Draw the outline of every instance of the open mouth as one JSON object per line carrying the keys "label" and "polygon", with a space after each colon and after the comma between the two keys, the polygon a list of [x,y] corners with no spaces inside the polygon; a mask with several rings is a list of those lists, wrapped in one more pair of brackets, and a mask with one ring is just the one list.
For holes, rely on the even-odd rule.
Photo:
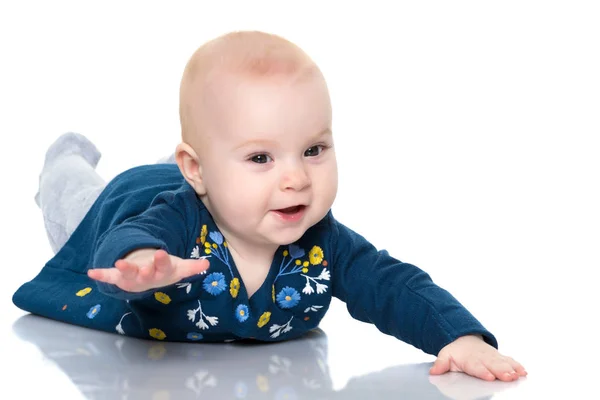
{"label": "open mouth", "polygon": [[308,206],[301,205],[294,206],[276,210],[273,211],[279,216],[281,220],[289,222],[293,222],[301,220],[307,207]]}
{"label": "open mouth", "polygon": [[298,206],[294,206],[282,209],[276,210],[279,212],[286,214],[294,214],[304,209],[306,207],[303,205],[296,205]]}

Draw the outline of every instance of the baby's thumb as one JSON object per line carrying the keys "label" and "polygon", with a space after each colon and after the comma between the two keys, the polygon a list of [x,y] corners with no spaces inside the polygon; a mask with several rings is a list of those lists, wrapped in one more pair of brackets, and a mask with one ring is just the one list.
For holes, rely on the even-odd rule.
{"label": "baby's thumb", "polygon": [[185,278],[205,272],[209,267],[210,263],[208,259],[179,259],[177,267],[181,278]]}
{"label": "baby's thumb", "polygon": [[430,370],[430,374],[433,375],[438,375],[443,374],[449,371],[450,369],[450,358],[448,357],[438,357]]}

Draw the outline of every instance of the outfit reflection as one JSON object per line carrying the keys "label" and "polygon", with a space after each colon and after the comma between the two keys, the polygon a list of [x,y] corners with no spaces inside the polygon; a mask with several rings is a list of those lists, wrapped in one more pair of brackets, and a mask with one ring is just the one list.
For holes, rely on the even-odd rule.
{"label": "outfit reflection", "polygon": [[[353,378],[341,390],[334,390],[328,364],[328,337],[319,329],[311,330],[302,338],[281,343],[257,344],[251,341],[236,342],[223,345],[189,346],[183,343],[145,341],[93,331],[83,335],[78,327],[62,324],[32,315],[25,315],[15,322],[13,329],[20,338],[37,346],[47,360],[51,361],[66,374],[86,398],[151,399],[155,400],[212,398],[217,399],[235,398],[240,399],[335,399],[398,398],[447,399],[444,378],[437,384],[431,384],[426,373],[429,364],[405,365],[391,367],[379,372]],[[472,396],[465,397],[465,385],[462,384],[462,398],[482,399],[491,398],[492,391],[500,387],[481,386],[470,391]],[[470,385],[477,380],[460,374]]]}

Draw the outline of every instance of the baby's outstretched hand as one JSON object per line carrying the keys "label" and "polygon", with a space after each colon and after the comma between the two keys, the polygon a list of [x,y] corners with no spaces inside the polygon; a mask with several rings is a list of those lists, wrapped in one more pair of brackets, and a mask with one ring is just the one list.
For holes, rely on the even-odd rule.
{"label": "baby's outstretched hand", "polygon": [[127,292],[141,292],[170,285],[178,282],[185,278],[204,272],[209,266],[209,261],[205,259],[183,259],[170,255],[163,250],[147,249],[142,249],[133,252],[124,259],[117,260],[113,268],[100,268],[88,270],[88,276],[92,279],[114,285]]}
{"label": "baby's outstretched hand", "polygon": [[469,375],[488,381],[492,381],[496,379],[503,381],[513,381],[519,378],[528,375],[523,366],[510,357],[504,356],[498,352],[495,348],[483,341],[481,337],[472,335],[468,335],[459,338],[444,347],[439,353],[437,359],[429,372],[433,375],[438,375],[443,374],[449,371],[456,372],[463,372]]}

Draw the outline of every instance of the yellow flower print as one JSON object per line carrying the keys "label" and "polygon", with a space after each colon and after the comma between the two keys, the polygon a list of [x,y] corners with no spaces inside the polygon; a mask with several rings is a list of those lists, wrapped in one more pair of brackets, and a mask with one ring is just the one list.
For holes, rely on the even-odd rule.
{"label": "yellow flower print", "polygon": [[289,253],[288,250],[284,250],[283,252],[283,256],[285,257],[288,256]]}
{"label": "yellow flower print", "polygon": [[233,298],[236,298],[238,294],[240,287],[240,283],[238,278],[233,278],[230,283],[230,293]]}
{"label": "yellow flower print", "polygon": [[171,301],[171,298],[166,294],[162,292],[155,292],[154,295],[155,299],[160,302],[166,305],[167,303],[168,305]]}
{"label": "yellow flower print", "polygon": [[308,268],[307,267],[303,267],[305,268],[302,268],[302,272],[306,274],[308,272]]}
{"label": "yellow flower print", "polygon": [[205,242],[206,237],[208,233],[207,229],[207,225],[203,225],[201,231],[201,233],[200,240],[202,244]]}
{"label": "yellow flower print", "polygon": [[309,255],[310,263],[313,265],[317,265],[321,263],[323,259],[324,256],[323,251],[319,246],[312,246],[314,247],[310,250]]}
{"label": "yellow flower print", "polygon": [[213,242],[212,247],[216,249],[218,247],[216,243],[214,243]]}
{"label": "yellow flower print", "polygon": [[308,261],[304,261],[302,265],[304,266],[302,267],[308,267],[309,266],[309,262]]}
{"label": "yellow flower print", "polygon": [[210,248],[206,248],[205,251],[206,254],[211,254],[211,252]]}
{"label": "yellow flower print", "polygon": [[205,246],[203,247],[210,248],[210,243],[209,242],[205,242],[204,245]]}
{"label": "yellow flower print", "polygon": [[270,320],[271,312],[264,312],[259,319],[259,320],[257,324],[258,327],[261,328],[266,325],[269,321]]}
{"label": "yellow flower print", "polygon": [[296,259],[295,262],[296,265],[301,265],[301,261],[298,259]]}
{"label": "yellow flower print", "polygon": [[154,338],[159,340],[163,340],[166,338],[166,334],[161,330],[157,328],[151,328],[153,329],[149,329],[149,335]]}
{"label": "yellow flower print", "polygon": [[223,246],[225,247],[229,247],[228,246],[227,242],[223,242]]}
{"label": "yellow flower print", "polygon": [[76,294],[76,296],[81,297],[85,296],[91,292],[92,290],[92,288],[90,287],[86,287],[86,288],[79,290]]}
{"label": "yellow flower print", "polygon": [[273,284],[272,286],[272,300],[274,304],[275,302],[275,288]]}
{"label": "yellow flower print", "polygon": [[264,393],[269,391],[269,382],[267,377],[263,375],[258,375],[256,380],[256,384],[259,390]]}

